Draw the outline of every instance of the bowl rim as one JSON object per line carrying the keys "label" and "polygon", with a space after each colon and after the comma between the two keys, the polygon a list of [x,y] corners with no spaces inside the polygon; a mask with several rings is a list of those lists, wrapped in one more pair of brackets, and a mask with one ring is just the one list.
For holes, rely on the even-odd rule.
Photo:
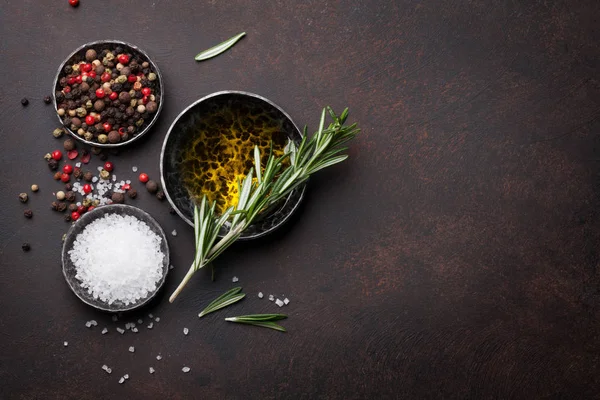
{"label": "bowl rim", "polygon": [[[72,137],[81,142],[95,147],[110,148],[125,146],[137,140],[146,134],[156,122],[163,107],[164,99],[164,87],[162,75],[157,65],[144,50],[133,44],[120,40],[106,39],[104,40],[98,40],[86,43],[78,47],[67,56],[60,65],[53,81],[52,94],[53,105],[55,112],[60,124]],[[148,62],[151,63],[156,72],[159,83],[161,98],[158,104],[158,108],[151,121],[140,133],[129,140],[113,144],[109,143],[103,144],[86,140],[73,131],[68,127],[64,125],[62,119],[57,113],[56,88],[61,74],[66,64],[75,54],[84,49],[92,46],[106,44],[110,44],[113,43],[127,46],[139,52],[148,59]]]}
{"label": "bowl rim", "polygon": [[[301,138],[304,136],[302,132],[295,123],[289,114],[274,102],[260,95],[251,92],[238,90],[224,90],[211,93],[193,102],[178,114],[171,124],[164,139],[160,154],[160,159],[159,161],[161,184],[168,201],[171,206],[179,216],[189,225],[193,227],[193,222],[183,214],[175,204],[168,191],[164,176],[164,159],[166,147],[172,130],[182,117],[191,109],[202,102],[217,96],[232,94],[236,94],[256,98],[261,100],[276,108],[279,111],[289,120]],[[282,225],[296,212],[304,197],[306,189],[306,183],[298,190],[301,190],[297,202],[293,207],[277,224],[262,232],[253,235],[241,237],[237,240],[248,240],[262,237],[274,231]],[[293,192],[286,197],[284,205],[288,202]]]}
{"label": "bowl rim", "polygon": [[[83,302],[88,305],[100,310],[110,312],[128,312],[142,307],[152,300],[165,284],[167,276],[169,272],[170,256],[170,251],[166,234],[159,223],[148,213],[140,208],[125,204],[108,204],[86,213],[73,224],[70,227],[65,236],[62,247],[61,254],[62,271],[66,282],[73,293]],[[93,216],[95,211],[100,210],[106,210],[109,208],[114,209],[119,216],[124,214],[119,210],[128,209],[135,210],[143,215],[149,221],[157,227],[162,240],[164,240],[167,250],[165,256],[166,264],[163,260],[163,273],[153,293],[140,303],[136,303],[117,310],[94,303],[83,297],[76,291],[70,279],[67,275],[66,269],[67,245],[69,236],[72,236],[77,226],[89,224],[92,221],[90,215]]]}

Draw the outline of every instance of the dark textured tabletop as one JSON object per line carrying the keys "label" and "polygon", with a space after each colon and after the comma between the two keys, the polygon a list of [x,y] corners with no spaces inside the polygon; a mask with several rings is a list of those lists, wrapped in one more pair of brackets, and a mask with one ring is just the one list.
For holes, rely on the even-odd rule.
{"label": "dark textured tabletop", "polygon": [[[598,398],[600,367],[599,321],[600,165],[600,4],[596,1],[166,1],[83,1],[77,10],[61,1],[6,0],[0,6],[0,197],[0,399],[331,399],[426,398],[465,399]],[[316,129],[322,106],[350,107],[350,120],[360,124],[363,133],[350,145],[350,160],[313,177],[304,203],[294,219],[272,237],[231,247],[217,262],[216,282],[206,273],[198,273],[173,305],[166,299],[186,272],[193,255],[193,230],[143,189],[133,204],[151,213],[168,233],[174,268],[160,297],[148,307],[114,323],[110,316],[82,304],[66,286],[60,265],[61,237],[69,227],[50,207],[53,192],[59,189],[42,156],[63,145],[50,134],[57,125],[55,112],[41,100],[50,93],[56,68],[73,49],[88,41],[111,38],[125,40],[144,48],[162,69],[166,92],[164,109],[156,126],[141,142],[109,156],[119,177],[135,180],[132,165],[158,178],[160,149],[164,135],[177,114],[196,99],[218,90],[235,89],[259,93],[286,109],[297,124]],[[255,295],[259,292],[289,297],[287,333],[225,323],[224,316],[280,310],[272,303]],[[199,320],[196,315],[212,298],[231,287],[234,275],[249,296],[243,302]],[[194,54],[242,31],[248,35],[227,53],[200,64],[193,60]],[[115,328],[143,318],[139,333],[118,334]],[[17,198],[35,182],[40,188],[24,206]],[[161,319],[147,330],[149,312]],[[22,216],[27,206],[35,213],[30,221]],[[85,328],[85,321],[98,320],[98,327]],[[21,252],[22,242],[31,243],[31,252]],[[126,373],[131,378],[120,386],[117,379]],[[28,107],[20,106],[22,96],[31,100]],[[113,369],[110,376],[101,369],[104,363]]]}

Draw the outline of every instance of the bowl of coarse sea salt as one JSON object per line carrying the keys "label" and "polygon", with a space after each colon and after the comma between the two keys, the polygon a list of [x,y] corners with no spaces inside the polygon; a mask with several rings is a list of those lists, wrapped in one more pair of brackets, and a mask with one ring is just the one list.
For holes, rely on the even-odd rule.
{"label": "bowl of coarse sea salt", "polygon": [[72,226],[67,234],[63,245],[62,256],[63,273],[70,288],[84,303],[105,311],[115,312],[128,311],[142,306],[150,301],[163,286],[169,269],[169,251],[166,236],[159,224],[147,213],[138,208],[126,205],[115,204],[99,207],[84,215]]}

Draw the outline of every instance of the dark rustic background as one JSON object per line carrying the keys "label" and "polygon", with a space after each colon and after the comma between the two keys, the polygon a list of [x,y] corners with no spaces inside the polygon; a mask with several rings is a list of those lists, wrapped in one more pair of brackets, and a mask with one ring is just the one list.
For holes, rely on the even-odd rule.
{"label": "dark rustic background", "polygon": [[[598,399],[600,293],[599,289],[600,65],[599,1],[207,1],[83,1],[77,10],[66,1],[4,0],[0,6],[0,148],[2,152],[0,227],[0,398],[7,399],[404,398],[520,398]],[[191,102],[216,90],[239,89],[264,95],[286,109],[298,124],[316,128],[321,107],[329,104],[339,111],[347,105],[364,132],[351,146],[351,160],[313,178],[306,202],[294,220],[272,238],[235,247],[219,260],[217,282],[200,273],[173,306],[165,299],[185,273],[193,251],[192,230],[167,211],[167,206],[143,191],[134,203],[151,213],[167,231],[180,231],[170,242],[174,268],[161,298],[147,309],[121,320],[126,323],[152,312],[162,319],[153,330],[119,336],[109,316],[83,305],[68,289],[60,272],[60,238],[69,226],[48,208],[57,188],[41,156],[63,144],[50,136],[57,122],[52,109],[41,101],[50,91],[57,66],[73,49],[88,41],[109,38],[127,40],[146,50],[160,66],[166,83],[166,102],[160,120],[147,139],[112,157],[119,178],[133,178],[132,164],[158,178],[158,157],[163,137],[176,115]],[[255,297],[257,291],[289,296],[287,334],[224,323],[225,315],[276,311],[273,304]],[[234,274],[250,296],[240,304],[199,321],[196,316],[208,300],[229,287]],[[207,62],[195,63],[194,54],[243,30],[248,36],[227,53]],[[35,218],[25,221],[17,196],[34,182],[42,189],[29,200]],[[24,254],[20,248],[23,241],[32,243],[32,251]],[[93,318],[100,324],[91,331],[83,324]],[[126,372],[132,378],[122,386],[116,380]],[[100,368],[105,363],[114,369],[109,377]],[[31,99],[28,108],[20,105],[22,96]],[[99,333],[104,325],[112,330],[107,336]],[[188,375],[181,372],[183,364],[193,368]]]}

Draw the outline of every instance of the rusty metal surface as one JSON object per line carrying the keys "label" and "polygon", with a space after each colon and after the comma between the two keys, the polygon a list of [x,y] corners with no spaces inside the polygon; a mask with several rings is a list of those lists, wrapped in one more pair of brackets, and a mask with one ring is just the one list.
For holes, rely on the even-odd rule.
{"label": "rusty metal surface", "polygon": [[[595,1],[337,1],[83,1],[77,10],[64,1],[4,1],[0,6],[0,91],[0,192],[3,202],[0,214],[0,399],[86,399],[463,398],[595,398],[598,392],[600,295],[598,273],[600,230],[599,200],[600,58],[599,2]],[[69,290],[60,271],[60,238],[68,226],[48,209],[52,191],[57,188],[41,156],[61,145],[50,134],[56,123],[52,110],[41,101],[49,93],[57,64],[82,42],[112,37],[140,45],[155,59],[165,77],[166,103],[157,125],[143,141],[111,158],[119,172],[132,178],[132,164],[158,178],[158,157],[164,133],[178,112],[191,102],[213,91],[235,89],[258,93],[281,105],[297,123],[316,127],[321,106],[329,104],[338,110],[347,105],[364,130],[351,148],[351,160],[313,178],[305,202],[293,220],[273,237],[233,247],[218,263],[217,281],[212,283],[208,274],[198,274],[173,306],[165,299],[184,274],[193,252],[192,230],[143,189],[135,203],[157,218],[167,233],[176,228],[180,235],[168,238],[175,267],[158,302],[121,322],[132,321],[151,312],[162,319],[153,329],[120,336],[109,316],[82,304]],[[258,291],[289,296],[287,334],[224,323],[223,316],[276,310],[273,304],[255,297]],[[195,316],[210,298],[230,287],[234,275],[250,296],[240,304],[200,320]],[[194,54],[243,30],[248,36],[225,54],[204,63],[193,62]],[[34,219],[25,221],[17,196],[34,182],[42,187],[31,199]],[[94,330],[83,326],[91,318],[100,322]],[[116,383],[124,372],[132,377],[124,385]],[[20,250],[23,241],[33,244],[29,254]],[[112,376],[100,370],[104,363],[113,368]],[[28,108],[20,106],[22,96],[31,99]],[[99,334],[104,325],[112,329],[108,335]],[[180,371],[185,364],[193,369],[187,375]]]}

